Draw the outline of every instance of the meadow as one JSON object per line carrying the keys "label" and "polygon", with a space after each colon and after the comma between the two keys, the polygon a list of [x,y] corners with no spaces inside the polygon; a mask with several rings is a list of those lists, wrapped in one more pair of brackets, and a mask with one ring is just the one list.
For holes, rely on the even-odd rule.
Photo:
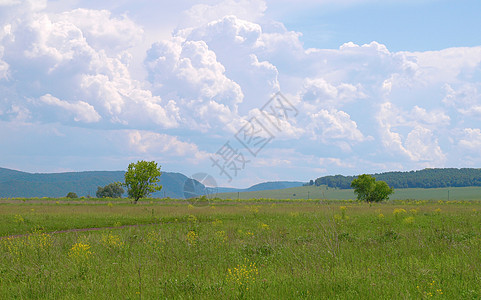
{"label": "meadow", "polygon": [[[304,199],[325,199],[329,200],[344,199],[356,199],[353,189],[345,189],[329,188],[325,186],[303,186],[284,189],[245,192],[237,193],[220,193],[216,196],[223,199],[244,199],[242,200],[263,198],[276,199],[289,199],[293,200]],[[395,192],[389,198],[393,200],[444,200],[448,201],[453,200],[479,200],[481,193],[481,187],[473,186],[471,187],[427,188],[429,189],[419,188],[411,188],[395,189]]]}
{"label": "meadow", "polygon": [[[134,206],[125,200],[117,201],[80,201],[37,199],[0,200],[0,299],[280,299],[418,299],[429,298],[452,299],[480,299],[481,292],[481,201],[457,201],[397,200],[371,205],[350,200],[220,201],[203,202],[193,205],[184,201],[166,200],[143,200]],[[67,231],[81,228],[98,228],[91,231]]]}

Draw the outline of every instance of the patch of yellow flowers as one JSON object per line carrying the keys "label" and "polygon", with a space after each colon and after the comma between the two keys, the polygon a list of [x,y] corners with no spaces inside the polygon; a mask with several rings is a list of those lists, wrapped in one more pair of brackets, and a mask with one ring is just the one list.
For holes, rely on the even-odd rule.
{"label": "patch of yellow flowers", "polygon": [[260,228],[264,230],[269,230],[270,228],[270,226],[266,224],[261,222],[259,225]]}
{"label": "patch of yellow flowers", "polygon": [[25,220],[24,219],[21,215],[17,214],[18,215],[15,215],[14,219],[15,223],[19,224],[24,223]]}
{"label": "patch of yellow flowers", "polygon": [[112,248],[120,248],[122,247],[124,243],[121,240],[121,239],[119,235],[114,235],[111,233],[106,234],[102,235],[101,242],[105,247]]}
{"label": "patch of yellow flowers", "polygon": [[31,235],[28,236],[28,243],[32,249],[33,248],[44,250],[48,249],[52,244],[52,239],[51,235],[42,232],[42,231],[38,230],[34,230]]}
{"label": "patch of yellow flowers", "polygon": [[393,214],[396,216],[403,214],[405,214],[408,212],[405,209],[401,208],[397,208],[393,210]]}
{"label": "patch of yellow flowers", "polygon": [[13,237],[9,237],[2,240],[2,248],[5,248],[7,253],[8,253],[12,256],[11,258],[15,260],[18,259],[21,253],[20,249],[23,246],[24,240],[18,239]]}
{"label": "patch of yellow flowers", "polygon": [[0,245],[11,257],[11,259],[17,260],[24,254],[31,251],[47,251],[51,247],[52,243],[52,237],[48,234],[44,233],[39,230],[34,230],[31,234],[26,237],[9,237],[2,240]]}
{"label": "patch of yellow flowers", "polygon": [[215,239],[219,245],[224,244],[227,240],[227,235],[225,231],[217,231],[215,234]]}
{"label": "patch of yellow flowers", "polygon": [[189,231],[186,236],[186,239],[189,245],[194,246],[196,245],[198,238],[198,236],[196,232],[194,231]]}
{"label": "patch of yellow flowers", "polygon": [[251,205],[246,205],[245,208],[251,212],[255,214],[257,214],[259,211],[259,206]]}
{"label": "patch of yellow flowers", "polygon": [[231,268],[227,269],[228,273],[226,278],[228,282],[240,287],[243,287],[247,289],[249,284],[254,283],[259,273],[256,264],[252,262],[250,262],[246,259],[244,264],[239,264],[235,267],[231,269]]}
{"label": "patch of yellow flowers", "polygon": [[84,261],[86,260],[93,254],[90,250],[91,246],[85,243],[79,242],[75,243],[69,251],[69,257],[74,260],[79,261]]}
{"label": "patch of yellow flowers", "polygon": [[159,231],[151,230],[147,235],[145,241],[145,243],[158,250],[162,250],[163,244],[165,244],[165,242],[161,237],[161,235]]}
{"label": "patch of yellow flowers", "polygon": [[442,289],[436,287],[436,281],[432,280],[434,281],[429,282],[427,286],[425,291],[421,291],[424,290],[419,286],[417,286],[418,291],[422,292],[423,296],[426,297],[432,297],[438,295],[442,295],[444,294]]}
{"label": "patch of yellow flowers", "polygon": [[223,221],[221,220],[215,219],[217,220],[212,221],[212,225],[214,226],[218,226],[222,225]]}

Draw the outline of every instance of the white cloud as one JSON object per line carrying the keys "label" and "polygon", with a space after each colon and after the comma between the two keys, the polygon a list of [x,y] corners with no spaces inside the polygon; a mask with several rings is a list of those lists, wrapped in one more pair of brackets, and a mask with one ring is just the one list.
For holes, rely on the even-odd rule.
{"label": "white cloud", "polygon": [[225,17],[196,28],[191,28],[183,32],[179,32],[179,36],[184,36],[187,41],[204,41],[209,49],[215,53],[217,61],[224,66],[227,76],[239,85],[243,93],[242,109],[241,113],[247,113],[248,110],[259,107],[259,99],[266,101],[274,94],[280,91],[280,85],[278,79],[279,73],[277,67],[268,60],[259,57],[263,47],[262,35],[263,37],[262,27],[258,24],[243,20],[235,16],[225,16]]}
{"label": "white cloud", "polygon": [[25,122],[30,121],[32,113],[31,112],[28,108],[19,105],[13,104],[10,109],[5,114],[13,116],[12,121],[15,122]]}
{"label": "white cloud", "polygon": [[[152,82],[157,88],[160,93],[168,94],[178,93],[180,98],[197,99],[213,99],[223,103],[229,104],[231,108],[235,110],[237,104],[241,102],[243,96],[240,87],[234,82],[225,76],[225,67],[217,61],[215,53],[208,48],[204,41],[189,41],[176,46],[171,43],[159,43],[154,45],[149,51],[149,55],[146,62],[149,70]],[[184,84],[187,85],[180,89],[176,88]]]}
{"label": "white cloud", "polygon": [[126,78],[121,78],[112,80],[106,75],[95,75],[83,76],[81,87],[85,96],[98,107],[102,107],[102,111],[105,116],[109,117],[111,122],[127,125],[134,125],[150,127],[151,124],[159,125],[164,128],[173,128],[178,126],[180,118],[177,105],[174,101],[163,101],[159,96],[153,96],[151,91],[136,87],[137,83]]}
{"label": "white cloud", "polygon": [[478,128],[472,129],[474,128],[465,128],[462,133],[462,137],[459,141],[459,145],[467,150],[472,151],[479,153],[479,152],[481,148],[481,130]]}
{"label": "white cloud", "polygon": [[[295,169],[299,162],[298,157],[310,159],[303,170],[319,164],[328,172],[339,170],[354,172],[362,169],[397,168],[449,164],[456,155],[476,151],[480,135],[477,123],[481,114],[481,101],[479,90],[481,47],[454,48],[428,52],[394,52],[378,42],[358,45],[348,41],[337,49],[306,49],[301,40],[302,33],[290,31],[281,23],[268,19],[265,1],[228,0],[224,1],[204,1],[193,6],[191,1],[179,1],[158,15],[188,7],[179,26],[167,39],[152,32],[169,31],[146,26],[139,8],[126,11],[135,4],[111,1],[103,3],[104,10],[80,8],[63,10],[59,8],[77,5],[55,3],[55,9],[44,10],[47,1],[0,1],[0,92],[0,121],[61,124],[65,138],[75,130],[92,128],[108,131],[121,131],[119,145],[128,145],[134,155],[154,156],[158,153],[189,169],[186,158],[202,159],[207,156],[205,149],[215,149],[234,135],[251,117],[263,118],[260,109],[279,90],[287,96],[298,111],[298,115],[274,126],[264,119],[267,128],[276,135],[272,147],[293,147],[293,153],[278,151],[251,165],[276,165],[279,171],[283,164]],[[180,136],[196,138],[196,144],[184,141]],[[96,7],[96,2],[90,0],[84,7]],[[147,2],[158,7],[163,4]]]}
{"label": "white cloud", "polygon": [[90,10],[80,8],[54,16],[60,22],[65,22],[73,24],[81,31],[87,42],[90,46],[97,50],[105,50],[111,53],[116,53],[134,46],[141,42],[144,34],[143,29],[124,15],[122,18],[113,18],[110,11],[104,10]]}
{"label": "white cloud", "polygon": [[275,167],[279,166],[286,167],[292,165],[292,161],[287,159],[273,158],[257,158],[254,163],[253,161],[253,166],[260,167]]}
{"label": "white cloud", "polygon": [[0,46],[0,80],[5,79],[7,79],[8,76],[9,66],[6,62],[2,60],[4,49],[4,48]]}
{"label": "white cloud", "polygon": [[426,161],[438,164],[445,162],[446,156],[443,152],[438,144],[438,141],[431,130],[419,126],[415,128],[408,134],[405,142],[406,148],[411,157],[411,160],[416,161]]}
{"label": "white cloud", "polygon": [[[249,111],[249,119],[254,118],[260,122],[268,132],[268,134],[263,131],[259,133],[264,134],[264,137],[273,136],[277,139],[286,140],[300,138],[306,131],[297,121],[295,114],[295,111],[283,111],[282,105],[287,105],[279,102],[270,102],[268,107],[261,111],[262,110],[256,108]],[[269,106],[273,107],[277,107],[273,112]],[[244,123],[248,121],[246,119]],[[288,107],[287,109],[292,109]]]}
{"label": "white cloud", "polygon": [[[425,109],[415,106],[411,112],[404,112],[389,102],[381,104],[377,117],[380,127],[380,136],[383,146],[394,155],[401,154],[412,161],[421,162],[427,161],[434,163],[440,163],[444,161],[446,157],[438,143],[438,140],[434,133],[434,129],[428,127],[435,128],[445,125],[449,122],[449,117],[441,112],[436,112],[429,115]],[[403,141],[403,135],[395,130],[403,129],[408,132]]]}
{"label": "white cloud", "polygon": [[365,98],[367,96],[361,91],[362,89],[360,85],[355,85],[344,83],[342,83],[336,86],[328,82],[323,78],[308,79],[306,79],[300,95],[303,101],[305,101],[311,110],[314,108],[339,108],[351,102]]}
{"label": "white cloud", "polygon": [[21,1],[17,0],[0,0],[0,6],[10,6],[17,5],[21,3]]}
{"label": "white cloud", "polygon": [[453,107],[461,114],[478,118],[481,118],[481,93],[478,92],[478,87],[481,86],[477,83],[466,83],[461,86],[455,90],[451,85],[447,84],[445,86],[446,95],[443,101],[447,106]]}
{"label": "white cloud", "polygon": [[[134,123],[142,121],[148,124],[149,123],[160,125],[165,128],[173,128],[178,127],[181,117],[179,113],[179,108],[175,102],[176,101],[171,100],[167,103],[157,96],[153,96],[151,92],[147,90],[137,89],[131,89],[126,95],[130,100],[124,113],[128,117],[125,119],[133,120],[129,122]],[[146,120],[138,117],[142,115],[148,117]]]}
{"label": "white cloud", "polygon": [[344,159],[329,157],[325,157],[327,158],[319,158],[319,164],[324,167],[331,165],[335,165],[336,167],[349,168],[353,168],[355,165],[351,162],[348,161],[348,159]]}
{"label": "white cloud", "polygon": [[47,4],[47,0],[0,0],[0,7],[10,8],[11,7],[18,9],[20,11],[26,12],[28,13],[42,10],[46,8]]}
{"label": "white cloud", "polygon": [[357,142],[362,142],[368,139],[362,133],[358,128],[356,122],[350,119],[350,115],[343,111],[339,111],[335,109],[326,110],[322,108],[319,112],[310,114],[309,115],[311,119],[311,125],[309,125],[309,129],[315,138],[319,138],[328,144],[330,140],[336,140],[336,144],[340,146],[343,150],[348,151],[352,150],[350,144]]}
{"label": "white cloud", "polygon": [[[17,47],[26,47],[19,54],[30,60],[34,60],[40,65],[50,65],[46,72],[51,73],[60,67],[64,68],[79,67],[81,71],[88,69],[89,64],[85,61],[93,58],[95,54],[94,50],[89,46],[85,39],[81,30],[72,23],[60,21],[58,22],[54,21],[45,14],[39,14],[29,21],[20,25],[14,33]],[[25,34],[25,39],[20,35]],[[27,36],[32,39],[26,40]],[[22,44],[27,42],[27,45]]]}
{"label": "white cloud", "polygon": [[225,73],[225,67],[217,61],[216,54],[208,48],[204,41],[188,41],[184,42],[180,39],[173,40],[154,44],[150,50],[146,62],[150,79],[156,94],[160,94],[173,99],[177,102],[182,104],[181,109],[185,122],[190,128],[204,130],[214,127],[223,129],[231,127],[231,122],[239,118],[236,114],[238,109],[238,104],[242,102],[244,96],[240,87],[237,83],[227,77]]}
{"label": "white cloud", "polygon": [[304,68],[309,77],[314,78],[321,77],[329,81],[351,83],[363,83],[379,89],[386,80],[396,74],[404,74],[407,76],[414,76],[417,67],[415,62],[415,58],[405,53],[390,52],[385,46],[376,42],[372,42],[361,46],[350,42],[342,45],[337,49],[309,49],[305,51],[303,56],[297,54],[298,60],[295,65]]}
{"label": "white cloud", "polygon": [[92,123],[100,121],[101,117],[95,110],[95,108],[86,102],[80,101],[75,102],[71,103],[57,98],[49,94],[45,94],[47,95],[41,96],[39,100],[46,104],[59,107],[75,115],[74,120],[78,122]]}
{"label": "white cloud", "polygon": [[412,119],[415,124],[420,123],[431,125],[435,125],[435,128],[438,128],[439,126],[448,125],[450,122],[450,116],[446,115],[444,111],[440,110],[434,110],[429,112],[425,109],[415,105],[411,111],[408,115],[410,119]]}
{"label": "white cloud", "polygon": [[185,32],[178,32],[182,35],[186,35],[186,39],[195,41],[202,40],[211,45],[221,45],[219,44],[237,45],[245,48],[253,46],[257,43],[262,31],[261,26],[258,24],[241,19],[233,15],[228,15],[199,27],[186,29]]}
{"label": "white cloud", "polygon": [[261,0],[225,0],[213,5],[203,4],[198,4],[193,6],[182,14],[184,14],[179,25],[182,27],[187,27],[203,25],[203,24],[220,19],[228,15],[235,15],[239,18],[251,21],[255,21],[262,16],[267,8],[265,1]]}
{"label": "white cloud", "polygon": [[83,75],[80,86],[82,89],[86,97],[92,102],[96,103],[97,106],[102,108],[102,113],[105,115],[109,115],[113,117],[121,113],[125,105],[125,101],[122,96],[115,81],[110,80],[109,76],[102,74],[98,74],[96,75]]}
{"label": "white cloud", "polygon": [[481,46],[476,47],[464,47],[450,48],[437,51],[413,52],[401,52],[401,53],[415,57],[417,64],[420,68],[415,79],[427,84],[439,83],[458,82],[460,74],[472,74],[479,66],[481,62]]}
{"label": "white cloud", "polygon": [[[87,123],[94,123],[102,119],[121,125],[148,126],[159,125],[163,128],[170,128],[178,126],[179,116],[175,101],[163,101],[159,96],[153,96],[151,91],[143,87],[141,83],[132,79],[128,67],[131,55],[126,50],[134,44],[140,37],[142,30],[126,17],[118,19],[112,18],[110,12],[82,9],[58,14],[36,13],[15,24],[9,32],[11,36],[5,47],[5,57],[10,63],[10,72],[14,72],[21,78],[12,78],[19,81],[20,87],[17,92],[16,98],[21,101],[25,99],[42,97],[42,101],[53,106],[61,107],[75,113],[75,121]],[[57,122],[62,122],[66,119],[60,116],[59,120],[44,117],[43,121]],[[56,100],[43,95],[57,95],[70,101]],[[106,122],[99,122],[98,126],[105,126]],[[23,104],[28,107],[32,104],[27,101]],[[146,116],[141,119],[139,115]]]}
{"label": "white cloud", "polygon": [[177,137],[169,136],[169,135],[146,131],[131,130],[125,132],[128,136],[129,147],[139,153],[148,153],[165,154],[169,156],[187,157],[191,161],[207,160],[209,154],[199,150],[197,145],[180,141]]}

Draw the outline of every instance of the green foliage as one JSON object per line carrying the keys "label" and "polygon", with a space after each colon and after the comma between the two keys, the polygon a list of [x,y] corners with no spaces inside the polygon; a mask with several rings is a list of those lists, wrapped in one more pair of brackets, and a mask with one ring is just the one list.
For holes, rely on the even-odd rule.
{"label": "green foliage", "polygon": [[67,198],[71,198],[73,199],[78,198],[78,195],[77,194],[73,192],[69,192],[66,196]]}
{"label": "green foliage", "polygon": [[157,185],[160,179],[161,174],[160,168],[155,161],[148,162],[143,160],[136,163],[129,164],[127,172],[125,174],[125,184],[128,188],[127,192],[130,198],[134,198],[135,204],[141,198],[149,196],[152,193],[156,191],[160,191],[162,187]]}
{"label": "green foliage", "polygon": [[[394,188],[432,188],[481,186],[481,169],[467,168],[441,168],[439,169],[426,169],[414,171],[402,172],[388,172],[372,175],[379,180],[385,181],[390,186]],[[357,177],[355,176],[348,176],[337,175],[333,176],[326,176],[317,178],[314,183],[317,186],[326,185],[330,187],[334,187],[344,189],[349,189],[351,181]]]}
{"label": "green foliage", "polygon": [[376,181],[376,179],[370,175],[364,174],[355,179],[351,183],[351,187],[354,188],[354,192],[357,196],[358,200],[362,201],[371,202],[380,202],[389,199],[389,195],[395,191],[388,186],[386,182],[382,181]]}
{"label": "green foliage", "polygon": [[96,193],[96,197],[99,198],[107,198],[105,197],[114,198],[121,198],[122,194],[124,193],[124,189],[121,187],[121,183],[115,182],[116,183],[111,183],[105,186],[106,187],[101,187],[99,186]]}

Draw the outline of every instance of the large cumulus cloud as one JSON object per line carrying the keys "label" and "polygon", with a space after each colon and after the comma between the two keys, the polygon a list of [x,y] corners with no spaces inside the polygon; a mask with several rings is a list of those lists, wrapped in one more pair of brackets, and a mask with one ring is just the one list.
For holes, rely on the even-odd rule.
{"label": "large cumulus cloud", "polygon": [[[127,51],[136,41],[142,38],[143,30],[126,17],[120,18],[111,17],[110,12],[81,9],[57,14],[50,14],[34,11],[5,25],[9,29],[3,38],[3,55],[8,63],[8,73],[10,77],[3,81],[3,87],[11,91],[12,96],[5,100],[4,106],[15,105],[36,113],[32,115],[33,121],[73,123],[80,127],[82,123],[103,123],[98,126],[105,126],[109,123],[132,125],[145,122],[145,118],[137,117],[143,114],[153,124],[166,128],[177,126],[177,108],[174,102],[164,101],[159,97],[153,96],[150,90],[143,88],[141,83],[132,79],[128,68],[131,54]],[[51,111],[59,108],[71,113],[72,119],[63,117],[53,121]]]}
{"label": "large cumulus cloud", "polygon": [[[98,138],[111,135],[123,141],[119,147],[125,148],[124,155],[169,155],[174,161],[180,157],[191,158],[208,166],[208,154],[213,153],[253,117],[262,121],[275,138],[257,165],[273,163],[281,170],[283,164],[290,168],[351,173],[361,170],[405,169],[460,164],[458,157],[469,156],[471,166],[481,162],[472,152],[479,146],[481,106],[480,88],[481,72],[481,47],[455,48],[425,52],[392,52],[384,45],[374,41],[362,46],[348,41],[336,49],[306,49],[300,39],[302,33],[290,31],[283,24],[265,17],[266,1],[225,0],[191,6],[182,13],[183,19],[168,38],[145,37],[153,28],[144,28],[126,14],[117,14],[111,11],[80,8],[47,12],[48,3],[44,1],[1,1],[0,27],[0,122],[21,128],[37,125],[48,127],[53,141],[70,129],[75,133],[100,132]],[[298,112],[295,117],[281,121],[275,126],[264,118],[261,108],[276,92],[282,92]],[[155,40],[139,52],[139,47],[147,40]],[[53,130],[61,123],[62,132]]]}

